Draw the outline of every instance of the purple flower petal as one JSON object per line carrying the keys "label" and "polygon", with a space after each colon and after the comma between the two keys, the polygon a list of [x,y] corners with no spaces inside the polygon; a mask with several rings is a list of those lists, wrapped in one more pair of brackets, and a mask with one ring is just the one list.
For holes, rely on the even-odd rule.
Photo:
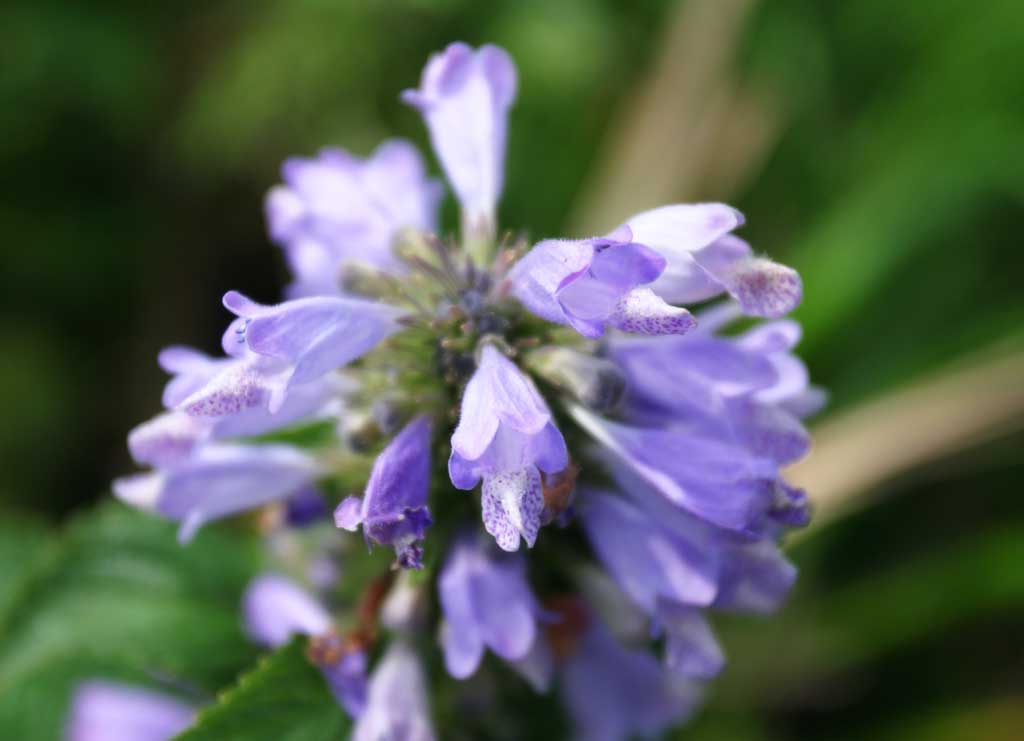
{"label": "purple flower petal", "polygon": [[550,411],[530,379],[499,351],[489,344],[482,348],[480,364],[465,389],[459,423],[452,436],[452,449],[467,460],[476,460],[487,450],[501,425],[525,435],[536,435],[551,421]]}
{"label": "purple flower petal", "polygon": [[569,465],[564,440],[553,423],[550,411],[531,380],[493,346],[487,345],[482,350],[480,365],[465,388],[459,423],[453,435],[449,471],[452,482],[457,488],[472,489],[482,476],[485,482],[492,477],[502,476],[501,480],[489,486],[484,501],[485,520],[494,533],[502,533],[502,542],[511,547],[518,542],[520,534],[535,536],[532,514],[539,486],[534,467],[553,474]]}
{"label": "purple flower petal", "polygon": [[541,487],[540,476],[536,468],[531,467],[513,471],[502,471],[485,476],[482,489],[482,506],[485,529],[493,536],[500,547],[506,551],[517,551],[521,537],[526,540],[528,546],[533,548],[540,526],[544,502]]}
{"label": "purple flower petal", "polygon": [[798,306],[802,298],[802,283],[798,274],[791,268],[764,258],[747,257],[722,267],[711,268],[698,251],[693,258],[738,301],[746,314],[759,317],[776,318],[789,313]]}
{"label": "purple flower petal", "polygon": [[367,700],[367,657],[365,651],[344,651],[339,660],[319,667],[335,698],[351,717],[358,718],[365,712]]}
{"label": "purple flower petal", "polygon": [[770,487],[777,475],[777,465],[771,460],[758,457],[740,448],[698,435],[686,435],[682,429],[632,427],[601,419],[581,407],[573,406],[570,411],[577,422],[619,459],[668,499],[704,520],[727,529],[748,532],[758,529],[770,504]]}
{"label": "purple flower petal", "polygon": [[427,125],[433,147],[462,206],[465,224],[475,232],[492,233],[495,226],[495,210],[503,185],[508,110],[516,95],[517,76],[515,67],[507,52],[495,46],[486,45],[475,51],[465,43],[452,43],[442,52],[432,55],[424,69],[419,89],[404,91],[401,99],[420,111]]}
{"label": "purple flower petal", "polygon": [[[163,515],[183,522],[178,537],[183,542],[189,541],[203,524],[212,520],[246,511],[285,498],[312,481],[319,469],[315,461],[304,453],[285,445],[261,445],[257,446],[219,444],[205,446],[182,464],[148,479],[150,496],[156,491],[155,509]],[[129,500],[133,493],[145,492],[145,487],[126,487],[122,484],[119,496]]]}
{"label": "purple flower petal", "polygon": [[[550,321],[570,325],[586,337],[595,338],[602,336],[608,324],[626,331],[648,334],[682,334],[694,326],[693,319],[686,310],[669,306],[648,289],[640,287],[653,282],[665,268],[665,259],[645,245],[631,242],[617,242],[607,237],[576,241],[552,240],[541,241],[516,264],[509,276],[512,292],[530,311]],[[620,235],[628,238],[630,232],[628,227],[618,230]]]}
{"label": "purple flower petal", "polygon": [[275,412],[264,406],[250,407],[233,414],[217,418],[212,424],[211,437],[216,440],[263,435],[297,423],[313,421],[338,415],[342,410],[341,398],[352,389],[352,385],[336,374],[328,374],[313,381],[291,389]]}
{"label": "purple flower petal", "polygon": [[696,686],[663,669],[649,652],[632,650],[619,645],[603,625],[593,622],[562,670],[561,692],[569,714],[577,728],[576,737],[590,741],[621,741],[638,736],[653,736],[682,721],[691,713],[700,698]]}
{"label": "purple flower petal", "polygon": [[207,422],[180,412],[165,412],[131,430],[128,436],[128,447],[133,458],[137,463],[160,467],[173,465],[189,457],[198,443],[206,437],[209,427]]}
{"label": "purple flower petal", "polygon": [[525,564],[520,557],[493,553],[475,538],[462,537],[453,545],[438,581],[439,596],[447,624],[442,640],[448,672],[460,680],[469,676],[477,669],[485,645],[508,662],[524,659],[530,651],[537,634],[536,623],[539,607],[526,581]]}
{"label": "purple flower petal", "polygon": [[723,652],[706,620],[699,610],[689,607],[663,602],[658,605],[656,620],[660,629],[664,631],[666,637],[665,658],[666,667],[684,676],[699,679],[709,679],[717,675],[724,668],[725,658]]}
{"label": "purple flower petal", "polygon": [[74,693],[64,732],[64,741],[167,741],[186,729],[193,721],[195,714],[194,708],[168,695],[118,683],[93,680],[79,684]]}
{"label": "purple flower petal", "polygon": [[667,304],[649,288],[637,288],[630,291],[620,298],[610,319],[611,324],[622,331],[646,335],[681,335],[687,333],[696,326],[696,322],[688,310]]}
{"label": "purple flower petal", "polygon": [[352,734],[352,741],[380,741],[384,739],[399,741],[434,741],[436,737],[430,717],[424,675],[414,649],[401,639],[396,639],[391,644],[384,656],[374,669],[370,677],[365,710],[358,719]]}
{"label": "purple flower petal", "polygon": [[287,380],[287,366],[276,359],[252,356],[231,360],[221,367],[219,372],[212,377],[201,387],[179,402],[177,408],[192,416],[201,417],[229,417],[254,409],[275,407],[274,399],[282,399],[283,386]]}
{"label": "purple flower petal", "polygon": [[309,382],[362,356],[399,328],[395,320],[402,314],[400,310],[381,303],[336,297],[314,297],[291,300],[275,306],[262,306],[233,291],[225,294],[224,303],[227,308],[248,321],[245,332],[246,345],[256,354],[286,361],[294,366],[287,381],[289,387]]}
{"label": "purple flower petal", "polygon": [[585,273],[593,260],[594,249],[593,240],[545,240],[538,243],[514,265],[509,276],[512,292],[532,313],[546,320],[559,323],[566,323],[565,314],[556,295],[567,279]]}
{"label": "purple flower petal", "polygon": [[715,599],[719,568],[713,542],[707,530],[693,526],[671,528],[673,518],[655,517],[629,501],[603,492],[587,490],[580,495],[580,514],[590,542],[601,561],[625,593],[649,615],[653,615],[661,599],[693,605],[708,605]]}
{"label": "purple flower petal", "polygon": [[318,636],[327,632],[331,627],[331,616],[311,595],[289,579],[276,574],[265,574],[252,580],[247,587],[243,597],[243,613],[246,631],[253,640],[269,647],[278,647],[287,643],[293,635]]}
{"label": "purple flower petal", "polygon": [[725,559],[719,594],[715,602],[715,607],[739,612],[768,613],[775,611],[786,597],[796,578],[796,568],[786,560],[774,543],[765,540],[749,543],[739,543],[733,546]]}
{"label": "purple flower petal", "polygon": [[[667,263],[665,271],[651,284],[651,288],[664,299],[673,303],[692,303],[705,300],[721,293],[722,289],[693,259],[693,253],[714,243],[744,223],[743,215],[727,205],[718,203],[682,204],[664,206],[632,216],[625,223],[632,230],[633,240],[651,248],[663,256]],[[715,248],[709,251],[715,256],[720,252]]]}
{"label": "purple flower petal", "polygon": [[161,368],[173,376],[166,386],[163,393],[163,405],[169,409],[177,408],[182,401],[204,386],[227,366],[233,362],[229,359],[215,359],[191,348],[180,346],[172,346],[161,351],[158,356],[158,362]]}
{"label": "purple flower petal", "polygon": [[362,160],[340,150],[324,150],[314,159],[295,158],[288,160],[282,168],[285,184],[271,189],[266,200],[266,215],[271,238],[282,245],[296,281],[288,292],[290,296],[338,295],[341,268],[350,261],[360,261],[389,272],[404,271],[391,249],[396,235],[405,227],[434,231],[441,191],[438,183],[426,178],[422,160],[414,147],[406,141],[393,140],[382,143],[368,159]]}
{"label": "purple flower petal", "polygon": [[410,568],[422,568],[420,542],[431,520],[426,498],[429,492],[431,423],[428,417],[421,415],[408,424],[389,444],[376,460],[362,500],[351,496],[340,504],[335,513],[335,522],[338,527],[353,530],[361,524],[368,542],[394,546],[401,565]]}

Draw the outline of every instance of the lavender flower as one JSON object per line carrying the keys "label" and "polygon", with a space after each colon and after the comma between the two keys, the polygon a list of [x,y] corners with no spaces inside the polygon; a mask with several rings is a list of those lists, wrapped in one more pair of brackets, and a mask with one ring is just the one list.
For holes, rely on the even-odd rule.
{"label": "lavender flower", "polygon": [[252,639],[266,646],[277,647],[285,645],[293,635],[317,636],[327,632],[332,626],[331,616],[315,599],[290,580],[277,574],[264,574],[250,582],[243,598],[243,612],[246,631]]}
{"label": "lavender flower", "polygon": [[[278,430],[292,424],[337,415],[341,410],[341,400],[348,387],[339,376],[329,375],[298,387],[288,395],[281,406],[273,413],[263,406],[246,407],[232,413],[211,417],[176,410],[162,413],[133,429],[128,435],[128,446],[134,460],[139,464],[163,468],[170,467],[188,458],[199,445],[209,441],[258,436]],[[201,389],[192,397],[196,398],[207,393]]]}
{"label": "lavender flower", "polygon": [[453,544],[438,581],[438,591],[446,623],[442,635],[446,667],[452,676],[462,680],[475,672],[487,646],[505,660],[513,662],[525,659],[533,647],[538,634],[537,621],[542,612],[526,581],[525,562],[519,554],[496,554],[474,537],[464,536]]}
{"label": "lavender flower", "polygon": [[190,541],[202,525],[212,520],[249,510],[287,497],[311,482],[320,471],[314,458],[288,446],[278,445],[255,446],[219,444],[205,446],[190,457],[170,468],[119,479],[114,482],[114,492],[122,501],[182,522],[178,537],[182,543]]}
{"label": "lavender flower", "polygon": [[330,615],[314,598],[288,579],[275,574],[265,574],[253,580],[247,588],[243,600],[243,614],[247,633],[257,642],[275,648],[285,645],[293,635],[304,635],[318,640],[312,652],[318,657],[318,665],[336,699],[352,717],[357,717],[365,710],[367,689],[366,670],[366,653],[361,650],[346,650],[333,632]]}
{"label": "lavender flower", "polygon": [[195,708],[168,695],[124,684],[95,680],[78,684],[74,694],[64,731],[64,741],[167,741],[188,727],[194,719]]}
{"label": "lavender flower", "polygon": [[422,548],[419,544],[431,522],[427,501],[429,486],[431,423],[427,417],[420,416],[407,425],[392,441],[376,460],[363,498],[348,497],[338,507],[335,513],[335,522],[338,527],[353,531],[362,523],[367,542],[395,547],[398,563],[405,568],[422,568]]}
{"label": "lavender flower", "polygon": [[291,300],[275,306],[263,306],[234,291],[224,295],[224,305],[242,320],[232,326],[238,342],[260,357],[283,361],[288,364],[284,386],[270,401],[271,412],[280,407],[285,392],[295,386],[315,380],[365,354],[399,328],[396,322],[402,311],[382,303],[335,297],[314,297]]}
{"label": "lavender flower", "polygon": [[651,736],[660,733],[670,726],[682,722],[692,711],[699,699],[699,692],[694,685],[663,669],[648,652],[628,649],[619,644],[602,624],[595,619],[587,628],[561,670],[561,694],[577,730],[576,737],[582,741],[623,741],[636,735]]}
{"label": "lavender flower", "polygon": [[[756,255],[735,233],[743,215],[725,204],[667,205],[635,215],[603,238],[495,241],[497,205],[503,185],[507,116],[516,93],[516,69],[504,50],[456,43],[429,59],[419,87],[402,94],[423,116],[439,161],[462,207],[461,235],[434,235],[439,192],[410,144],[388,141],[364,161],[338,149],[287,162],[265,205],[271,237],[283,247],[295,279],[283,304],[261,305],[232,290],[223,303],[236,316],[222,337],[223,359],[178,346],[161,352],[160,363],[173,376],[164,391],[164,412],[129,433],[130,453],[153,471],[114,482],[119,499],[181,521],[182,541],[209,520],[273,504],[270,556],[284,572],[315,574],[318,590],[338,595],[336,612],[283,577],[267,573],[252,582],[242,602],[246,631],[264,646],[279,647],[296,634],[308,638],[307,654],[355,722],[354,741],[426,741],[436,737],[430,715],[424,663],[417,652],[439,634],[445,667],[468,697],[481,698],[478,668],[488,648],[541,693],[556,683],[578,739],[609,741],[658,734],[692,714],[706,683],[725,662],[710,623],[713,612],[761,613],[778,609],[797,575],[778,547],[787,530],[809,521],[808,497],[783,479],[782,469],[808,452],[810,437],[803,423],[825,400],[794,353],[800,325],[782,317],[798,305],[803,289],[796,271]],[[308,526],[327,506],[341,530],[362,530],[365,543],[394,547],[397,566],[421,571],[367,573],[360,548],[335,528]],[[431,465],[447,456],[450,485],[468,491],[481,484],[480,500],[456,494]],[[518,548],[534,546],[542,525],[552,525],[541,556]],[[728,325],[743,316],[768,318],[736,334]],[[717,299],[695,319],[683,305]],[[441,624],[427,605],[436,586]],[[558,420],[532,378],[541,380]]]}
{"label": "lavender flower", "polygon": [[715,544],[709,530],[697,522],[692,522],[682,513],[676,514],[666,507],[660,514],[667,516],[667,520],[655,518],[633,503],[606,492],[587,490],[581,497],[583,504],[580,509],[584,527],[597,554],[631,599],[652,616],[659,603],[664,600],[693,605],[709,605],[714,601],[717,591],[719,566]]}
{"label": "lavender flower", "polygon": [[475,51],[464,43],[452,43],[442,52],[432,56],[425,67],[419,89],[404,91],[401,100],[419,109],[428,125],[432,145],[462,205],[464,232],[480,235],[492,235],[495,228],[495,210],[503,185],[508,110],[516,96],[517,76],[514,64],[506,51],[496,46],[486,45]]}
{"label": "lavender flower", "polygon": [[647,287],[666,269],[666,259],[650,248],[633,241],[631,229],[626,225],[607,237],[575,241],[563,240],[546,240],[539,243],[517,263],[510,276],[513,294],[533,313],[549,321],[570,325],[586,337],[600,338],[609,325],[625,331],[651,335],[682,334],[694,327],[693,318],[687,310],[668,305]]}
{"label": "lavender flower", "polygon": [[693,434],[682,424],[657,427],[633,426],[601,419],[581,407],[574,407],[572,411],[575,420],[604,446],[668,499],[707,522],[738,532],[756,533],[763,527],[766,515],[771,506],[778,468],[775,462],[721,441],[698,434]]}
{"label": "lavender flower", "polygon": [[540,471],[554,475],[567,467],[568,459],[564,440],[554,423],[550,411],[531,380],[493,346],[487,345],[482,348],[480,364],[465,389],[459,423],[452,436],[452,453],[449,460],[449,473],[452,483],[459,489],[471,489],[483,478],[482,501],[484,526],[505,551],[517,551],[521,537],[532,547],[537,537],[544,503],[542,494]]}
{"label": "lavender flower", "polygon": [[283,247],[295,281],[288,290],[291,297],[339,294],[340,271],[349,262],[361,262],[389,272],[402,273],[406,268],[392,253],[393,242],[403,228],[434,231],[441,192],[440,184],[427,178],[420,155],[412,145],[402,140],[391,140],[381,144],[371,156],[362,160],[342,150],[325,149],[315,158],[290,158],[282,167],[283,185],[272,188],[266,197],[266,218],[271,238]]}
{"label": "lavender flower", "polygon": [[359,718],[352,735],[353,741],[433,741],[436,737],[429,714],[425,680],[420,663],[414,650],[403,639],[396,639],[370,676],[366,710]]}
{"label": "lavender flower", "polygon": [[780,317],[793,310],[802,299],[802,285],[796,271],[764,258],[754,257],[748,243],[728,233],[744,224],[743,215],[724,204],[704,204],[663,206],[631,217],[624,223],[632,230],[633,239],[657,251],[666,258],[668,266],[652,287],[659,296],[673,303],[690,303],[705,300],[726,292],[738,300],[745,313],[753,316]]}

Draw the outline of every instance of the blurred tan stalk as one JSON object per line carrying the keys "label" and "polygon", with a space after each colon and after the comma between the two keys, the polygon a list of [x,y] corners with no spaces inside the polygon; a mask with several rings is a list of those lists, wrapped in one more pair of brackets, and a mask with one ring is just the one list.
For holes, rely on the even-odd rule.
{"label": "blurred tan stalk", "polygon": [[[770,98],[760,86],[738,80],[732,68],[746,23],[758,0],[683,0],[670,11],[665,33],[650,72],[610,126],[603,149],[596,157],[593,172],[569,220],[569,233],[590,234],[605,232],[633,213],[674,201],[728,198],[756,176],[783,129],[784,115],[780,102]],[[1024,355],[1013,355],[927,380],[866,403],[816,426],[812,455],[790,470],[794,483],[808,488],[817,511],[810,532],[870,500],[879,485],[898,475],[1024,425]]]}
{"label": "blurred tan stalk", "polygon": [[725,197],[735,192],[755,173],[774,144],[781,129],[781,117],[772,101],[737,80],[732,69],[743,30],[757,0],[691,0],[678,3],[671,12],[653,66],[630,100],[620,107],[620,116],[610,124],[603,150],[596,155],[594,170],[569,220],[570,233],[587,234],[607,231],[633,213],[674,201]]}
{"label": "blurred tan stalk", "polygon": [[809,457],[789,469],[789,480],[807,489],[815,508],[811,527],[800,535],[820,528],[843,514],[870,503],[877,494],[879,485],[901,474],[1024,427],[1024,352],[973,363],[968,367],[915,383],[906,389],[895,391],[823,421],[813,429],[814,447]]}

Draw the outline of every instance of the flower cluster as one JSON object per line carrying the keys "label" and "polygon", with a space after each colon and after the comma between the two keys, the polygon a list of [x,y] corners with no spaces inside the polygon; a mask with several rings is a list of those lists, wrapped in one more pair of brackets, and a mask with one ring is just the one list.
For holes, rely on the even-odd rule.
{"label": "flower cluster", "polygon": [[[287,161],[265,204],[270,236],[282,248],[294,279],[283,303],[265,306],[231,290],[223,304],[235,317],[223,335],[223,358],[176,346],[160,353],[160,365],[170,374],[160,415],[130,432],[132,457],[152,470],[114,482],[120,499],[178,521],[183,543],[211,520],[260,508],[275,535],[303,539],[312,528],[341,540],[360,528],[367,546],[394,548],[394,564],[363,586],[356,606],[337,600],[338,577],[329,550],[304,549],[308,563],[255,578],[243,599],[244,625],[254,641],[272,648],[306,635],[309,656],[354,724],[356,741],[436,739],[428,690],[431,683],[423,653],[435,645],[451,678],[462,681],[506,667],[539,692],[557,691],[579,739],[615,740],[654,733],[684,720],[699,702],[700,688],[725,662],[707,619],[712,611],[770,612],[782,602],[796,574],[776,545],[787,528],[807,523],[807,497],[783,480],[780,470],[805,454],[810,441],[801,421],[824,402],[794,352],[800,326],[784,317],[800,302],[802,286],[794,270],[759,256],[736,233],[744,217],[724,204],[667,205],[632,216],[606,236],[536,242],[497,237],[497,203],[502,189],[508,112],[516,96],[517,70],[505,50],[455,43],[429,59],[419,87],[401,98],[420,112],[462,213],[460,237],[446,240],[436,234],[441,190],[409,143],[390,140],[364,160],[338,149]],[[162,708],[132,739],[163,739],[194,712],[138,691],[94,686],[78,693],[69,738],[86,738],[119,700],[128,723],[151,707]],[[501,662],[481,666],[487,650]]]}

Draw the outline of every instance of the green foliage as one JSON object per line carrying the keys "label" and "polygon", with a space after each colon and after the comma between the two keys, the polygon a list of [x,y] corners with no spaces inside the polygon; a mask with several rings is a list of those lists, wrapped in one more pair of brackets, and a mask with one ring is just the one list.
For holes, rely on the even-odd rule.
{"label": "green foliage", "polygon": [[[210,693],[225,684],[256,657],[256,650],[242,634],[238,609],[241,591],[260,562],[260,552],[250,538],[223,528],[204,531],[187,548],[177,545],[174,525],[112,503],[70,525],[59,542],[35,548],[35,557],[15,562],[20,579],[4,592],[0,621],[0,737],[33,740],[55,738],[74,683],[93,676],[144,680],[151,685],[158,678],[197,693]],[[27,529],[20,535],[3,534],[4,544],[22,542],[25,555],[31,551]]]}
{"label": "green foliage", "polygon": [[[397,101],[398,90],[415,84],[425,55],[455,38],[506,44],[519,63],[522,90],[512,116],[503,224],[538,237],[559,234],[581,186],[611,155],[602,148],[662,53],[676,3],[513,0],[243,2],[220,0],[193,6],[16,0],[0,9],[0,96],[1,218],[6,244],[0,280],[0,409],[0,501],[57,515],[93,497],[114,474],[129,470],[123,433],[156,409],[162,377],[151,361],[163,342],[191,342],[213,349],[226,320],[218,296],[233,286],[273,301],[285,272],[260,223],[260,200],[283,157],[337,144],[364,154],[388,135],[427,141],[416,114]],[[985,346],[1018,351],[1024,344],[1019,235],[1024,209],[1024,12],[1019,0],[773,1],[752,4],[734,75],[781,113],[779,136],[739,193],[698,193],[736,203],[749,217],[744,232],[756,248],[795,266],[805,278],[804,351],[814,378],[831,392],[834,410],[940,370]],[[947,468],[909,475],[891,486],[892,499],[813,536],[792,551],[803,575],[793,602],[776,620],[720,620],[730,664],[703,714],[677,737],[716,740],[1017,738],[1021,725],[1019,667],[1024,565],[1019,434],[1001,453],[964,452]],[[239,629],[238,596],[263,556],[254,540],[223,522],[206,528],[188,548],[176,544],[173,525],[108,504],[60,530],[4,510],[0,526],[0,739],[55,740],[74,684],[96,676],[167,688],[208,708],[184,739],[315,739],[343,737],[345,720],[297,643],[261,661]],[[479,732],[558,738],[555,700],[540,701],[488,664],[485,678],[500,688],[517,719],[483,718]],[[385,569],[391,553],[379,548],[369,560],[353,539],[336,598],[350,607],[364,579]],[[264,439],[315,446],[331,441],[330,425],[311,425]],[[443,731],[460,722],[459,685],[447,684],[435,706]],[[332,498],[359,491],[369,465],[352,465]],[[435,491],[434,510],[468,506],[469,496],[443,502]],[[720,104],[703,98],[689,102],[695,112]],[[557,558],[542,541],[533,556]]]}
{"label": "green foliage", "polygon": [[222,741],[226,739],[245,739],[249,741],[332,741],[343,738],[350,724],[330,692],[321,674],[307,659],[304,653],[304,641],[297,639],[287,646],[264,658],[251,670],[242,675],[234,685],[218,695],[216,702],[202,711],[193,727],[177,737],[177,741]]}

